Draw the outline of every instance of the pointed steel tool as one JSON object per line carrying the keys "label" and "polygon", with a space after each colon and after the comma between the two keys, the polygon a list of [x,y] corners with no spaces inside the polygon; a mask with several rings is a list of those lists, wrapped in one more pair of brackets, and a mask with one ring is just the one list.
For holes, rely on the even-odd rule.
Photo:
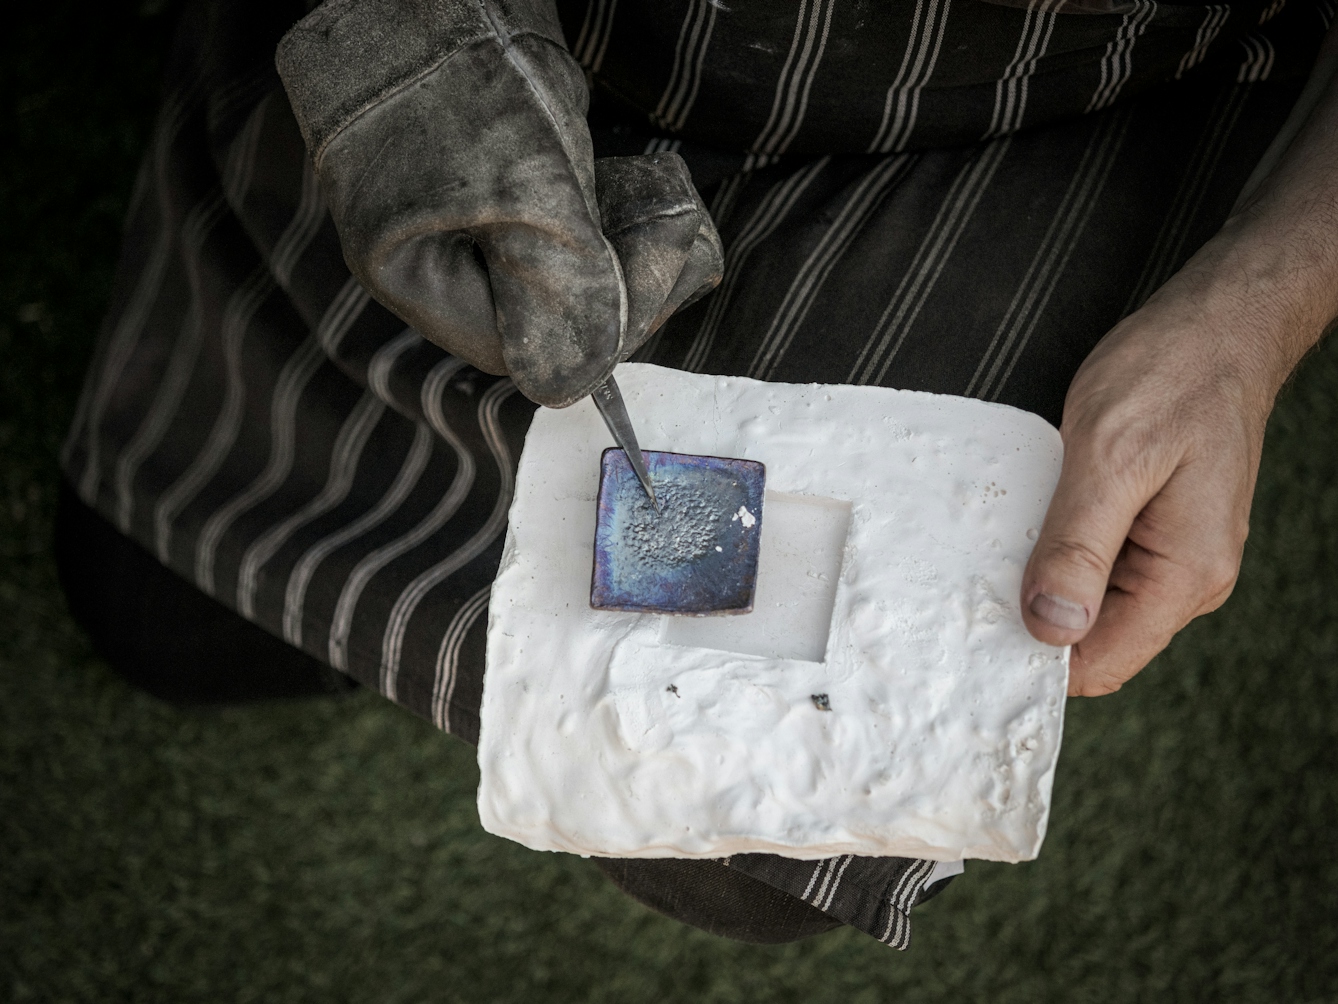
{"label": "pointed steel tool", "polygon": [[614,439],[627,455],[633,469],[657,511],[659,507],[643,454],[640,448],[621,394],[611,373],[607,380],[592,392],[593,399]]}

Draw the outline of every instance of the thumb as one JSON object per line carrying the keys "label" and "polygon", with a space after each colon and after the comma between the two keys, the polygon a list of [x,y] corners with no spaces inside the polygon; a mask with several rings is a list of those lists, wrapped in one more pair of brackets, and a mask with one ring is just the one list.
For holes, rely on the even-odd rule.
{"label": "thumb", "polygon": [[1135,519],[1155,491],[1143,492],[1142,479],[1123,475],[1101,450],[1067,448],[1060,478],[1023,578],[1021,601],[1023,618],[1030,633],[1040,641],[1058,646],[1075,644],[1085,637],[1097,620],[1106,592],[1111,570],[1122,549]]}

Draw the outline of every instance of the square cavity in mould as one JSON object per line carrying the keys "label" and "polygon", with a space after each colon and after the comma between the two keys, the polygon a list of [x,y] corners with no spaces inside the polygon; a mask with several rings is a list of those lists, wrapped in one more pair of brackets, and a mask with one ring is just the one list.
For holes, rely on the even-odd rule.
{"label": "square cavity in mould", "polygon": [[819,663],[824,661],[851,513],[850,502],[816,496],[769,492],[765,496],[766,527],[761,537],[756,596],[751,614],[734,618],[665,618],[663,641],[678,646]]}

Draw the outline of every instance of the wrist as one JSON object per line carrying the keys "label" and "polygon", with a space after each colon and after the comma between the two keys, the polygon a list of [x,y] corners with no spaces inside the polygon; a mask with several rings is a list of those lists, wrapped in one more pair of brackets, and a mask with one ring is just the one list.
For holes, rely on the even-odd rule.
{"label": "wrist", "polygon": [[1329,235],[1311,235],[1309,225],[1290,225],[1273,214],[1251,210],[1232,218],[1148,303],[1147,308],[1176,310],[1205,338],[1204,350],[1227,370],[1234,370],[1270,410],[1275,396],[1305,354],[1319,341],[1329,323],[1338,315],[1338,242]]}

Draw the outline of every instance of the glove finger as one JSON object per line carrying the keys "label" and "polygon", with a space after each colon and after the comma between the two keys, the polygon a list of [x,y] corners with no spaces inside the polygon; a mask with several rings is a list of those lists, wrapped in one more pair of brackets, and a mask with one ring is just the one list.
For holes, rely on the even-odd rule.
{"label": "glove finger", "polygon": [[620,259],[627,295],[627,321],[621,352],[623,358],[635,351],[677,308],[704,287],[709,288],[719,281],[718,237],[684,163],[678,155],[667,153],[637,157],[605,158],[595,161],[595,176],[603,231]]}
{"label": "glove finger", "polygon": [[596,230],[593,241],[582,239],[585,233],[568,233],[561,228],[563,217],[557,215],[544,227],[510,223],[475,231],[487,261],[506,369],[523,393],[533,401],[551,407],[564,407],[588,394],[605,379],[620,357],[623,305],[617,259]]}
{"label": "glove finger", "polygon": [[698,301],[720,284],[723,276],[723,249],[720,237],[704,206],[701,210],[702,225],[695,239],[682,272],[666,300],[667,311],[658,323],[662,323],[673,313]]}
{"label": "glove finger", "polygon": [[396,244],[384,257],[371,284],[408,324],[429,340],[487,373],[500,375],[507,372],[489,276],[478,245],[470,235],[458,232],[433,232]]}

